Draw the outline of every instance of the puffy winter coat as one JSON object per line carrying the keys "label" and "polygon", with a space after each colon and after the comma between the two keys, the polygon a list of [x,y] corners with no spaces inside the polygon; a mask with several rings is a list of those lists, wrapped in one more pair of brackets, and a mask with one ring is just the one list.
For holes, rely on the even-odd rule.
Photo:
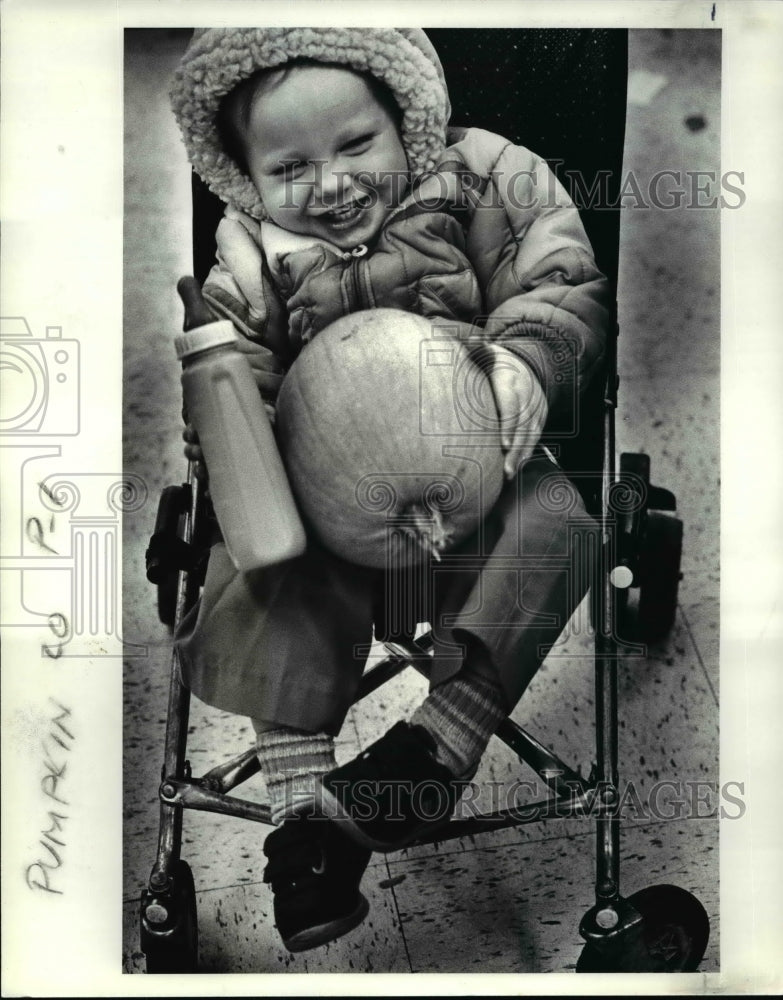
{"label": "puffy winter coat", "polygon": [[542,158],[485,130],[449,129],[449,142],[434,173],[418,178],[407,198],[390,215],[371,247],[344,252],[315,238],[289,233],[230,207],[217,231],[218,260],[204,285],[204,296],[217,314],[231,319],[244,335],[271,351],[285,371],[305,343],[336,318],[361,309],[384,306],[471,324],[478,339],[500,343],[530,366],[544,389],[550,411],[546,431],[569,434],[577,427],[577,402],[601,361],[610,317],[608,284],[597,268],[577,210]]}

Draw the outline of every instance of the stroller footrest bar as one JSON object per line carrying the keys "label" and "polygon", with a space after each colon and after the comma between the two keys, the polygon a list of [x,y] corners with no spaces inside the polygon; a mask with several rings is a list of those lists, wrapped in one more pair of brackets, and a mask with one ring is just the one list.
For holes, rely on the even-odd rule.
{"label": "stroller footrest bar", "polygon": [[385,658],[362,675],[355,701],[357,702],[367,696],[404,670],[410,664],[407,659],[394,655]]}
{"label": "stroller footrest bar", "polygon": [[167,805],[218,813],[272,825],[270,807],[265,804],[240,799],[204,788],[194,782],[190,782],[174,779],[165,779],[161,785],[159,793],[161,801]]}
{"label": "stroller footrest bar", "polygon": [[401,639],[387,640],[383,643],[390,655],[365,672],[362,676],[354,703],[364,698],[410,665],[416,667],[425,677],[429,676],[431,656],[429,651],[433,648],[432,634],[428,632],[416,639],[407,640]]}
{"label": "stroller footrest bar", "polygon": [[583,797],[572,795],[561,798],[552,798],[524,803],[514,807],[484,814],[477,813],[466,818],[456,818],[407,845],[409,847],[452,840],[555,818],[585,817],[585,801]]}
{"label": "stroller footrest bar", "polygon": [[197,780],[200,786],[209,790],[224,793],[229,791],[255,775],[260,771],[260,764],[254,747],[245,751],[239,755],[213,768]]}
{"label": "stroller footrest bar", "polygon": [[514,751],[522,761],[530,766],[548,785],[560,794],[573,794],[575,790],[584,793],[589,789],[589,785],[582,776],[571,769],[556,755],[510,719],[506,719],[499,725],[495,735]]}

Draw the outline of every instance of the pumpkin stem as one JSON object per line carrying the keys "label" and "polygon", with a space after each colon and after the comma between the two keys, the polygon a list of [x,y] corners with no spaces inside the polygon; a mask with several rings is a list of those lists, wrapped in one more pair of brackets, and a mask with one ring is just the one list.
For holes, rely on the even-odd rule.
{"label": "pumpkin stem", "polygon": [[445,527],[440,509],[432,510],[420,504],[411,504],[406,511],[406,515],[411,518],[411,523],[403,525],[403,529],[423,551],[436,561],[441,561],[441,554],[446,548],[451,538],[452,532]]}

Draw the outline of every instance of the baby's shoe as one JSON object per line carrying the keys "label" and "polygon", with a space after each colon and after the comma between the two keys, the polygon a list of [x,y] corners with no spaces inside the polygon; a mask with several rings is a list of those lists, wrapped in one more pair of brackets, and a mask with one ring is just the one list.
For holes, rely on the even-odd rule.
{"label": "baby's shoe", "polygon": [[370,851],[357,845],[336,826],[322,816],[298,815],[287,820],[266,837],[264,852],[268,859],[263,880],[270,885],[274,896],[274,912],[276,925],[285,946],[291,953],[320,946],[345,934],[360,924],[368,913],[369,904],[358,888],[371,856]]}
{"label": "baby's shoe", "polygon": [[476,771],[456,777],[436,759],[437,747],[434,739],[425,727],[401,721],[391,728],[385,735],[352,761],[331,771],[321,779],[319,808],[343,828],[351,838],[366,848],[386,852],[403,848],[420,836],[448,824],[466,784]]}

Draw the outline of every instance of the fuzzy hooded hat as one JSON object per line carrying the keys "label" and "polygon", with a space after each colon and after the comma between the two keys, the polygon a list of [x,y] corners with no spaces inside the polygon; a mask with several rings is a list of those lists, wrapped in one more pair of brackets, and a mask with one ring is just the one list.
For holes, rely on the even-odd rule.
{"label": "fuzzy hooded hat", "polygon": [[261,220],[267,215],[253,182],[223,150],[215,121],[221,99],[245,79],[261,69],[279,66],[297,57],[342,64],[357,71],[371,73],[390,88],[402,112],[401,138],[410,169],[414,176],[434,168],[444,148],[450,109],[445,80],[438,56],[423,30],[414,28],[390,28],[275,27],[269,28],[217,28],[197,30],[175,73],[171,94],[172,105],[192,166],[219,198]]}

